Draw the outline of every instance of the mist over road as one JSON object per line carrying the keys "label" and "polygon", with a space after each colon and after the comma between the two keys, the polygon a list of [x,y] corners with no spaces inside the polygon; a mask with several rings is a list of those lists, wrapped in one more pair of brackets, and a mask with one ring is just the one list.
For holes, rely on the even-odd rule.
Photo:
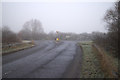
{"label": "mist over road", "polygon": [[6,55],[2,57],[3,63],[1,64],[3,64],[2,68],[3,68],[2,74],[3,78],[79,78],[80,76],[80,71],[82,60],[82,53],[80,48],[77,44],[77,42],[73,41],[62,41],[58,42],[52,41],[35,41],[36,46],[31,48],[20,51]]}

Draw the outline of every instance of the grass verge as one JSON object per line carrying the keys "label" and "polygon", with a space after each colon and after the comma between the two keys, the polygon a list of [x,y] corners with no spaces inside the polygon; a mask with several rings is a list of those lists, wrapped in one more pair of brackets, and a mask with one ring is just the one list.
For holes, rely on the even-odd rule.
{"label": "grass verge", "polygon": [[96,54],[97,52],[97,55],[99,58],[101,66],[101,68],[103,71],[105,75],[105,77],[110,78],[117,78],[118,76],[118,60],[119,59],[115,58],[108,53],[102,48],[98,46],[95,44],[93,44],[93,49]]}
{"label": "grass verge", "polygon": [[29,48],[33,47],[35,45],[32,43],[22,43],[22,44],[9,47],[6,47],[2,48],[2,55],[6,55],[6,54],[18,51]]}
{"label": "grass verge", "polygon": [[97,44],[92,44],[94,43],[90,41],[86,42],[80,42],[80,45],[82,49],[83,53],[83,61],[81,78],[117,78],[119,77],[118,68],[118,59],[112,56],[102,48],[96,45]]}
{"label": "grass verge", "polygon": [[88,42],[80,42],[80,46],[82,47],[83,53],[83,58],[82,69],[81,78],[104,78],[104,74],[101,69],[98,58],[96,57],[98,57],[94,52],[92,49],[92,42],[90,41]]}

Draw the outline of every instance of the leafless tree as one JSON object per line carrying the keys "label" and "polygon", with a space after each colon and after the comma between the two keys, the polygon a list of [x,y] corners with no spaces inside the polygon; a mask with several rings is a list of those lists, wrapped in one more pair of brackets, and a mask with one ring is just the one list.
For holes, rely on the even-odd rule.
{"label": "leafless tree", "polygon": [[17,34],[10,30],[10,28],[6,26],[3,26],[2,29],[2,43],[4,44],[5,43],[6,44],[18,42],[20,41],[18,37],[17,38]]}
{"label": "leafless tree", "polygon": [[33,19],[24,23],[23,28],[19,33],[20,36],[24,39],[40,39],[42,36],[42,39],[44,35],[42,34],[44,34],[44,30],[43,29],[40,21],[36,19]]}
{"label": "leafless tree", "polygon": [[108,37],[109,41],[107,42],[109,42],[109,46],[111,46],[111,48],[114,52],[115,55],[118,56],[118,40],[119,42],[118,37],[120,37],[120,35],[118,35],[119,33],[120,28],[119,23],[119,16],[118,18],[119,15],[118,10],[119,12],[118,7],[119,5],[120,7],[120,4],[116,3],[115,4],[113,8],[108,10],[104,18],[104,19],[107,23],[108,25]]}
{"label": "leafless tree", "polygon": [[104,17],[104,21],[107,23],[107,27],[108,31],[106,34],[99,34],[95,35],[94,41],[100,45],[104,45],[101,47],[105,47],[107,50],[112,52],[114,56],[116,56],[120,55],[119,53],[118,55],[118,49],[119,51],[118,46],[118,40],[119,42],[118,37],[120,37],[120,33],[119,29],[120,31],[119,18],[120,14],[118,9],[120,9],[119,6],[120,8],[120,4],[118,4],[118,2],[114,4],[114,7],[108,10],[107,11]]}

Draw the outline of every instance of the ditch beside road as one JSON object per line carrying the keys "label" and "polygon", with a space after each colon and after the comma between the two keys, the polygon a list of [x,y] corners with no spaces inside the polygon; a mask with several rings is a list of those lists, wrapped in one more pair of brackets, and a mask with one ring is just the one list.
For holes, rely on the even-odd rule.
{"label": "ditch beside road", "polygon": [[118,71],[118,60],[111,56],[102,49],[100,47],[96,46],[95,45],[92,41],[86,41],[88,42],[83,41],[85,42],[80,42],[80,45],[83,51],[83,60],[82,64],[83,62],[82,67],[81,78],[118,78],[118,73],[117,75]]}

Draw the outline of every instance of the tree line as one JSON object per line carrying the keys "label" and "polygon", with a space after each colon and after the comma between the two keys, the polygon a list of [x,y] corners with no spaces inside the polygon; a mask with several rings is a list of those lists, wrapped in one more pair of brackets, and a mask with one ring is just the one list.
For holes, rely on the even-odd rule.
{"label": "tree line", "polygon": [[17,33],[13,32],[8,26],[3,26],[2,29],[2,43],[5,44],[14,43],[21,42],[23,40],[56,40],[54,39],[58,37],[59,38],[61,39],[59,40],[76,40],[83,41],[87,41],[92,39],[92,34],[87,33],[83,33],[79,34],[68,32],[69,33],[63,32],[58,32],[58,35],[56,32],[52,31],[48,33],[45,33],[41,23],[40,21],[36,19],[31,19],[33,20],[30,20],[24,23],[23,28]]}

